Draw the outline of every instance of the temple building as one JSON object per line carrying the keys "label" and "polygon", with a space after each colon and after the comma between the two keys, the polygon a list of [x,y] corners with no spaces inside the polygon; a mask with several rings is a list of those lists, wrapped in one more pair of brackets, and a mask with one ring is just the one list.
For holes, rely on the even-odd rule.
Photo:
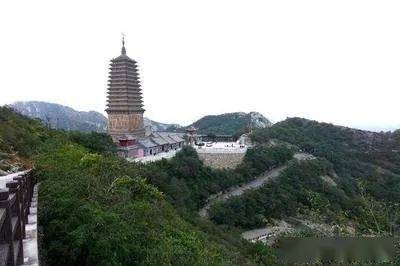
{"label": "temple building", "polygon": [[142,94],[137,66],[137,63],[126,55],[125,42],[123,37],[121,55],[111,60],[107,97],[108,131],[113,140],[118,146],[118,150],[120,155],[127,158],[137,158],[154,155],[165,152],[181,149],[185,142],[183,134],[178,133],[160,132],[146,132],[143,116],[144,112]]}
{"label": "temple building", "polygon": [[125,43],[123,38],[122,45],[121,55],[111,60],[109,80],[108,86],[107,107],[106,111],[108,115],[108,132],[116,143],[124,135],[131,135],[137,138],[144,137],[145,135],[145,130],[143,118],[144,111],[139,77],[137,69],[137,63],[126,55]]}

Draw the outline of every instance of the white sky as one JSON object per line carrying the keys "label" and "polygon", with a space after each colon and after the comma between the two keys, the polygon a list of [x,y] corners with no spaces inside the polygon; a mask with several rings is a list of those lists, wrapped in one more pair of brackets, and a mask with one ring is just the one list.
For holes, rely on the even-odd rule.
{"label": "white sky", "polygon": [[104,112],[109,59],[120,55],[122,31],[126,34],[127,54],[138,62],[142,81],[146,116],[157,121],[187,124],[205,115],[237,111],[259,111],[275,122],[290,116],[297,116],[349,126],[368,128],[384,128],[400,126],[400,1],[320,1],[232,1],[187,1],[148,1],[1,1],[0,9],[0,105],[20,100],[39,100],[59,103],[81,110],[93,110]]}

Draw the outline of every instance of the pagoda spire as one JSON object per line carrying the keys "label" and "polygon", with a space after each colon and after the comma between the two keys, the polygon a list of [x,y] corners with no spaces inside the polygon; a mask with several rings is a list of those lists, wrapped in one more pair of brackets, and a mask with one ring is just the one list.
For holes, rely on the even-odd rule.
{"label": "pagoda spire", "polygon": [[122,55],[126,55],[125,42],[124,38],[125,36],[126,35],[122,34],[122,48],[121,53]]}

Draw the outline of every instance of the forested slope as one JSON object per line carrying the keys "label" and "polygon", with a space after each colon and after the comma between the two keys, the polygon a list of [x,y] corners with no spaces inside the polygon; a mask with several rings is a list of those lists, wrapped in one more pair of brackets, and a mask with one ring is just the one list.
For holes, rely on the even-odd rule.
{"label": "forested slope", "polygon": [[44,256],[49,264],[78,265],[96,265],[113,264],[132,265],[137,264],[156,265],[177,264],[181,265],[198,264],[204,265],[217,264],[251,264],[251,258],[247,258],[239,252],[244,246],[239,243],[239,248],[229,244],[225,245],[211,239],[194,226],[179,217],[173,207],[165,199],[165,195],[143,178],[140,169],[114,157],[107,157],[89,152],[83,148],[72,144],[56,146],[52,144],[48,151],[38,156],[36,166],[41,182],[39,197],[41,203],[39,215],[39,223],[43,229]]}
{"label": "forested slope", "polygon": [[385,200],[400,201],[400,136],[399,132],[376,133],[336,126],[329,124],[298,118],[292,118],[275,125],[270,129],[256,131],[253,135],[253,139],[257,142],[264,143],[271,139],[279,139],[296,145],[305,151],[327,160],[333,164],[333,168],[340,178],[342,182],[346,182],[346,186],[356,191],[356,182],[361,181],[369,194],[379,199]]}
{"label": "forested slope", "polygon": [[229,201],[215,206],[212,210],[212,217],[217,223],[246,228],[254,228],[262,226],[271,218],[280,219],[284,217],[302,216],[311,217],[327,224],[345,225],[351,223],[360,234],[391,235],[399,233],[400,223],[400,209],[398,204],[400,200],[400,141],[398,133],[375,133],[341,127],[298,118],[292,118],[276,124],[270,128],[255,131],[252,136],[253,140],[261,146],[273,143],[285,143],[296,146],[300,149],[316,156],[316,160],[291,163],[276,181],[267,184],[259,190],[251,191]]}
{"label": "forested slope", "polygon": [[[237,168],[228,170],[217,170],[204,166],[194,149],[184,148],[175,158],[145,165],[130,163],[115,156],[115,147],[107,134],[71,132],[49,130],[39,122],[17,114],[7,108],[0,108],[0,150],[5,154],[12,154],[28,167],[33,166],[41,183],[39,194],[39,221],[41,240],[40,251],[43,264],[84,265],[134,265],[138,264],[155,265],[245,265],[274,264],[276,257],[273,249],[260,244],[252,244],[241,239],[239,234],[243,228],[254,228],[265,225],[272,218],[280,219],[286,217],[305,216],[314,218],[329,224],[344,225],[352,221],[360,234],[393,235],[399,227],[399,157],[399,133],[378,134],[348,129],[302,119],[290,119],[277,124],[270,128],[255,131],[252,137],[257,144],[253,149],[249,149],[243,161]],[[250,181],[266,171],[284,165],[288,166],[276,181],[215,206],[210,216],[219,226],[206,219],[199,217],[197,212],[206,202],[210,195]],[[302,150],[314,154],[318,159],[303,161],[292,160],[294,151]]]}
{"label": "forested slope", "polygon": [[[39,122],[14,113],[11,109],[0,107],[0,127],[1,151],[16,154],[24,161],[30,162],[27,167],[33,166],[40,182],[39,197],[39,214],[40,250],[41,264],[46,265],[225,265],[254,265],[271,262],[275,257],[268,248],[244,242],[234,231],[223,231],[210,222],[201,220],[190,211],[190,204],[184,204],[181,208],[177,202],[181,200],[173,192],[180,187],[171,185],[172,191],[157,188],[155,179],[150,180],[148,174],[155,169],[149,166],[132,164],[115,156],[115,148],[107,134],[70,132],[48,130]],[[181,159],[172,163],[162,162],[177,175],[179,171],[185,175],[195,171],[198,178],[211,169],[203,169],[200,160],[183,154],[193,154],[193,150],[188,150],[179,155]],[[194,193],[193,200],[187,202],[198,202]]]}

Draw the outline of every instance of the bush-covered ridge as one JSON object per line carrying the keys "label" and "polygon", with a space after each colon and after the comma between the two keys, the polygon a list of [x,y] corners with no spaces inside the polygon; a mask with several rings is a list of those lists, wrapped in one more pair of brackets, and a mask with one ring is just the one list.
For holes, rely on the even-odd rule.
{"label": "bush-covered ridge", "polygon": [[396,202],[400,202],[400,138],[398,132],[377,133],[351,129],[299,118],[292,118],[276,124],[269,129],[256,131],[252,136],[255,141],[261,143],[267,142],[271,139],[277,139],[294,144],[304,150],[329,161],[333,164],[333,168],[340,178],[344,188],[350,196],[354,193],[359,194],[356,187],[358,181],[362,181],[366,187],[367,192],[378,199],[389,200]]}
{"label": "bush-covered ridge", "polygon": [[225,203],[217,205],[211,210],[211,217],[218,223],[247,228],[253,228],[262,226],[271,218],[279,218],[302,215],[317,217],[322,221],[328,223],[344,224],[349,221],[357,225],[358,232],[368,234],[398,234],[400,230],[400,209],[398,205],[400,198],[400,140],[397,133],[374,133],[340,127],[329,124],[297,118],[292,118],[276,124],[270,128],[255,131],[252,136],[253,140],[260,145],[269,144],[271,140],[284,142],[295,145],[304,151],[311,153],[320,159],[316,160],[292,163],[275,182],[271,182],[260,189],[246,193],[240,197],[233,198]]}
{"label": "bush-covered ridge", "polygon": [[0,107],[0,152],[8,154],[15,154],[22,158],[28,159],[39,152],[45,142],[49,145],[49,140],[58,138],[58,140],[69,141],[82,145],[86,148],[93,152],[106,153],[114,153],[116,148],[110,137],[106,134],[93,132],[89,133],[84,133],[77,131],[60,131],[47,129],[41,121],[37,119],[31,119],[14,111],[8,107]]}
{"label": "bush-covered ridge", "polygon": [[41,180],[39,221],[43,229],[43,237],[44,256],[49,264],[78,265],[88,265],[121,264],[125,265],[142,264],[200,264],[205,265],[226,262],[232,259],[233,264],[237,258],[228,253],[224,254],[224,250],[215,243],[206,242],[198,231],[176,215],[173,209],[164,199],[164,195],[153,186],[148,184],[135,168],[115,158],[105,157],[90,153],[74,145],[62,145],[37,157],[37,170]]}
{"label": "bush-covered ridge", "polygon": [[33,154],[35,149],[41,142],[41,141],[47,137],[47,132],[45,128],[41,122],[37,120],[28,119],[24,116],[14,112],[10,108],[6,107],[0,107],[0,151],[4,153],[19,153],[20,156],[27,157]]}

